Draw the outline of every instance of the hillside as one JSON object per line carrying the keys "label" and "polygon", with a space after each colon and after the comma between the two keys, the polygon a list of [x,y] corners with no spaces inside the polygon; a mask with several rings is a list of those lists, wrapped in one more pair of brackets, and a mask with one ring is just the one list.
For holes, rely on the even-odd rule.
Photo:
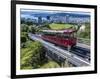
{"label": "hillside", "polygon": [[57,30],[65,29],[73,27],[73,25],[71,24],[61,24],[51,23],[53,24],[49,24],[50,29]]}

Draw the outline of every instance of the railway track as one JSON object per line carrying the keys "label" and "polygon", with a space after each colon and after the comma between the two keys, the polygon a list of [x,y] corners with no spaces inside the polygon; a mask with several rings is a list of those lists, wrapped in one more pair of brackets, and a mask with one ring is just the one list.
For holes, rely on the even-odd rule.
{"label": "railway track", "polygon": [[[82,48],[84,47],[75,46],[71,48],[70,51],[72,53],[83,58],[87,61],[90,62],[90,49]],[[52,43],[48,41],[47,42],[51,43],[51,44],[61,48],[68,51],[67,47],[60,46],[56,44]]]}
{"label": "railway track", "polygon": [[75,46],[71,48],[70,52],[71,52],[87,60],[88,61],[90,61],[90,50],[88,49],[76,46]]}
{"label": "railway track", "polygon": [[[91,58],[90,60],[90,50],[82,47],[76,46],[75,46],[71,48],[69,52],[71,52],[71,53],[76,55],[82,58],[83,59],[85,59],[85,61],[90,62]],[[58,47],[68,51],[67,47],[58,46],[56,45]]]}
{"label": "railway track", "polygon": [[[83,58],[87,61],[90,62],[90,49],[82,48],[84,47],[75,46],[71,48],[70,51],[72,53]],[[46,42],[52,43],[51,44],[61,48],[68,51],[67,47],[61,46],[60,46],[49,41]],[[40,39],[40,36],[36,36],[39,37]],[[45,41],[46,41],[46,40],[45,39]]]}

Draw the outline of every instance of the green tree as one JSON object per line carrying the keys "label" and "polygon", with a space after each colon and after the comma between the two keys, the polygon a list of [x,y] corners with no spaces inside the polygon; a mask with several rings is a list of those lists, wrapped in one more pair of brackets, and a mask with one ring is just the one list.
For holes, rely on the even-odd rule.
{"label": "green tree", "polygon": [[28,32],[28,25],[24,24],[21,24],[21,32]]}
{"label": "green tree", "polygon": [[[21,51],[22,55],[21,53],[21,69],[28,68],[38,68],[40,66],[41,62],[42,61],[40,56],[42,55],[43,57],[44,53],[43,55],[43,50],[44,52],[43,47],[41,43],[36,41],[37,42],[31,42],[29,46],[27,48],[23,48],[25,49]],[[25,51],[24,52],[24,50],[25,50]]]}
{"label": "green tree", "polygon": [[27,39],[25,36],[21,36],[21,42],[24,43],[28,40]]}

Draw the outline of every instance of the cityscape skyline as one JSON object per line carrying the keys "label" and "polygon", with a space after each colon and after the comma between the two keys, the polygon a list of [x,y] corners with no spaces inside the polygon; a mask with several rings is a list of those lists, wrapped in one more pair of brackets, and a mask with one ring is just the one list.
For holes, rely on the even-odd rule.
{"label": "cityscape skyline", "polygon": [[[66,23],[79,23],[77,22],[81,23],[90,22],[90,13],[89,12],[85,12],[73,11],[65,11],[67,12],[63,11],[55,11],[41,10],[27,10],[21,9],[20,14],[21,12],[21,18],[28,19],[29,19],[36,22],[40,23],[40,19],[42,20],[41,23],[47,21],[48,21],[47,17],[50,17],[49,22],[54,22],[59,23],[57,22]],[[42,18],[39,19],[40,16]]]}

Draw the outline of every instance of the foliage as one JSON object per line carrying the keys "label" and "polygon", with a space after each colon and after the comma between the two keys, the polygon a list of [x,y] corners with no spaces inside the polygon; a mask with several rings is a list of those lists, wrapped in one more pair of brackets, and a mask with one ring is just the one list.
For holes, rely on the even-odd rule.
{"label": "foliage", "polygon": [[[22,69],[26,68],[24,69],[29,68],[29,69],[32,68],[38,68],[41,63],[41,56],[40,58],[41,53],[43,53],[44,49],[43,51],[43,45],[42,47],[41,43],[36,41],[37,42],[30,42],[28,46],[26,47],[28,48],[22,48],[21,51],[21,69]],[[42,54],[42,55],[43,55],[43,54]]]}
{"label": "foliage", "polygon": [[21,36],[21,43],[25,43],[27,40],[28,39],[24,36]]}
{"label": "foliage", "polygon": [[46,63],[44,64],[39,68],[59,68],[61,66],[59,64],[54,61],[50,60]]}
{"label": "foliage", "polygon": [[35,34],[35,33],[37,30],[33,27],[31,27],[31,33]]}
{"label": "foliage", "polygon": [[38,28],[38,29],[43,30],[51,29],[50,28],[48,23],[47,23],[45,24]]}
{"label": "foliage", "polygon": [[79,31],[77,36],[80,38],[83,38],[90,39],[90,25],[91,24],[87,23],[86,22],[84,31]]}
{"label": "foliage", "polygon": [[24,24],[21,24],[21,32],[28,32],[28,25]]}
{"label": "foliage", "polygon": [[33,21],[29,18],[25,19],[26,18],[21,18],[21,24],[32,25],[33,25]]}
{"label": "foliage", "polygon": [[[21,60],[20,61],[21,69],[33,69],[35,68],[48,67],[46,68],[50,67],[54,67],[52,66],[53,64],[55,68],[56,67],[59,67],[53,62],[48,62],[46,61],[49,59],[45,58],[45,51],[41,43],[37,41],[31,41],[28,36],[28,32],[34,33],[37,32],[41,31],[41,28],[35,28],[34,26],[27,23],[23,23],[25,24],[21,24],[21,54],[20,52],[21,58],[20,56]],[[49,24],[45,23],[47,24],[42,25],[44,29],[45,28],[49,28]],[[47,63],[47,66],[46,64]]]}

